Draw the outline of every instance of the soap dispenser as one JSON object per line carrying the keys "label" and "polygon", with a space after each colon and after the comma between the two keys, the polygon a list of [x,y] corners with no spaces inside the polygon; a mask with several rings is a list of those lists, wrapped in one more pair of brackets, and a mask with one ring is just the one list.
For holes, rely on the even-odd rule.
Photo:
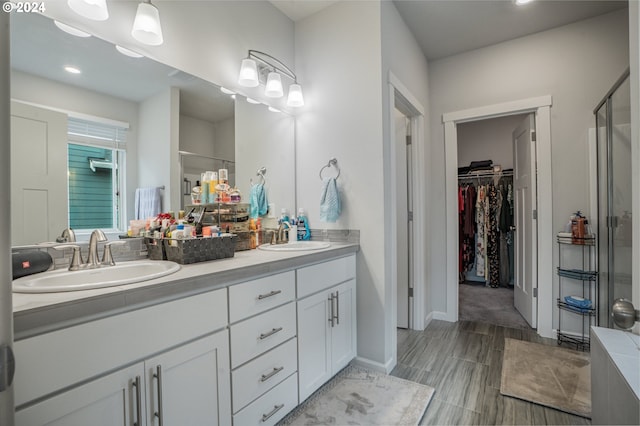
{"label": "soap dispenser", "polygon": [[311,235],[308,223],[308,218],[306,212],[304,208],[298,208],[297,227],[297,240],[309,240]]}

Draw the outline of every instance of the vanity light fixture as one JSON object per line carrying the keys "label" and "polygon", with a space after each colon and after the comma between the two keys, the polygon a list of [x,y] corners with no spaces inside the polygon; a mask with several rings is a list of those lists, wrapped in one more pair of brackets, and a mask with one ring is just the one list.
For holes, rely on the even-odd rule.
{"label": "vanity light fixture", "polygon": [[282,79],[283,74],[294,82],[289,86],[289,91],[287,105],[291,107],[299,107],[304,105],[304,101],[301,86],[298,84],[296,75],[285,65],[281,61],[266,53],[254,50],[248,50],[248,57],[242,60],[238,82],[241,86],[248,87],[257,87],[261,82],[265,82],[265,96],[275,98],[281,98],[284,94]]}
{"label": "vanity light fixture", "polygon": [[134,58],[141,58],[145,56],[131,50],[118,45],[114,47],[121,53],[127,56]]}
{"label": "vanity light fixture", "polygon": [[74,12],[84,17],[92,20],[101,21],[107,20],[109,16],[106,0],[68,0],[67,4]]}
{"label": "vanity light fixture", "polygon": [[71,35],[84,38],[91,37],[91,34],[88,33],[63,23],[56,20],[54,20],[54,24],[61,30]]}
{"label": "vanity light fixture", "polygon": [[145,2],[140,2],[138,5],[137,11],[131,33],[134,38],[141,43],[153,46],[157,46],[163,44],[163,37],[158,8],[152,5],[150,0],[146,0]]}

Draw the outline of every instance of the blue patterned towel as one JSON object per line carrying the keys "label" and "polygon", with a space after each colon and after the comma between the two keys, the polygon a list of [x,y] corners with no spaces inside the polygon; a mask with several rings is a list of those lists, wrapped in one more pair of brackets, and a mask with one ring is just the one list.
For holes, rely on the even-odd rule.
{"label": "blue patterned towel", "polygon": [[336,222],[341,213],[341,202],[336,180],[336,178],[323,178],[323,185],[320,203],[320,220],[324,222]]}
{"label": "blue patterned towel", "polygon": [[268,210],[268,202],[267,198],[266,191],[263,184],[256,184],[251,187],[250,198],[250,217],[254,219],[267,214]]}

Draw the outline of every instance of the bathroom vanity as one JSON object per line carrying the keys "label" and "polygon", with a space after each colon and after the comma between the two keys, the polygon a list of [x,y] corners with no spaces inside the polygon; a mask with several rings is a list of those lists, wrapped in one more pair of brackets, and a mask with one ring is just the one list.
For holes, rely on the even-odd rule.
{"label": "bathroom vanity", "polygon": [[16,425],[143,425],[162,424],[273,425],[356,357],[356,244],[332,243],[331,248],[309,252],[282,253],[258,251],[240,252],[233,258],[186,266],[175,274],[150,281],[103,289],[78,292],[39,294],[14,294],[16,339],[14,350],[18,361],[15,379]]}

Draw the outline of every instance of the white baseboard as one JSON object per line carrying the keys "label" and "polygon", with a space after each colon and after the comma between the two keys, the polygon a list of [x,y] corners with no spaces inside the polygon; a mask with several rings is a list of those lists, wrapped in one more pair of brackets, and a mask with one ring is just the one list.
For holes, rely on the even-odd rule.
{"label": "white baseboard", "polygon": [[393,359],[388,360],[385,364],[381,363],[365,358],[361,357],[356,357],[353,362],[355,364],[362,367],[383,373],[389,374],[395,365],[394,364]]}
{"label": "white baseboard", "polygon": [[432,318],[435,320],[441,320],[451,322],[457,322],[457,320],[453,320],[449,318],[448,314],[445,312],[434,311],[433,313],[432,311]]}
{"label": "white baseboard", "polygon": [[425,317],[424,322],[424,327],[420,330],[423,330],[427,328],[434,318],[433,312],[431,312]]}

